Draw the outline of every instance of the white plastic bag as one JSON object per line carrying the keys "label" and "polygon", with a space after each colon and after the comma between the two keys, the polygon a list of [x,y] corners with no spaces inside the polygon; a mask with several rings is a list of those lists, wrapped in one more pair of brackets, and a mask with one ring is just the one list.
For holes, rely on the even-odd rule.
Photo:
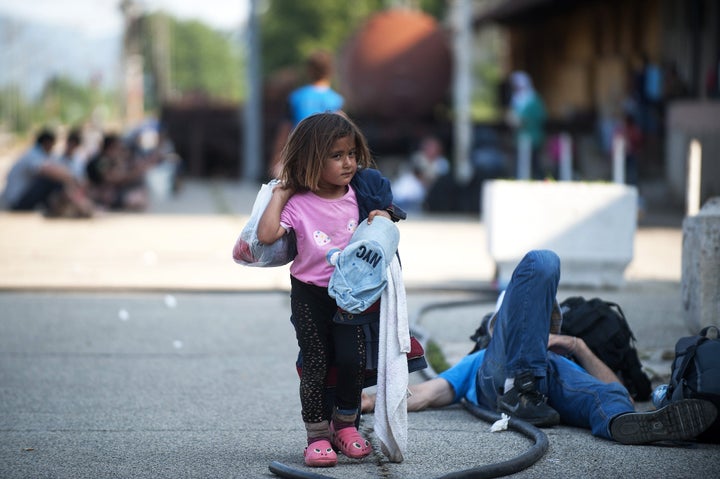
{"label": "white plastic bag", "polygon": [[504,413],[502,413],[501,418],[493,423],[491,427],[491,432],[497,432],[504,431],[508,429],[509,421],[510,417]]}
{"label": "white plastic bag", "polygon": [[260,243],[257,238],[257,228],[259,221],[271,198],[273,189],[279,182],[276,178],[267,183],[262,185],[256,197],[249,220],[241,232],[233,248],[233,258],[236,263],[247,266],[256,267],[273,267],[285,265],[293,260],[297,253],[294,233],[285,235],[273,243],[268,245]]}

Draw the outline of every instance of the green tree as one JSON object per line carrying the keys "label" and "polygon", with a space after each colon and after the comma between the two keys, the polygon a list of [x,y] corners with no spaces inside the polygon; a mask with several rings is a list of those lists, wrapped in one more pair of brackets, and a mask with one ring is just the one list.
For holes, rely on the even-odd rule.
{"label": "green tree", "polygon": [[64,124],[77,124],[84,120],[92,109],[93,95],[89,87],[78,83],[67,77],[62,76],[58,76],[50,79],[46,84],[40,98],[40,104],[45,116],[41,120],[45,122]]}
{"label": "green tree", "polygon": [[31,126],[33,107],[29,102],[25,100],[23,93],[19,87],[15,84],[3,86],[0,90],[0,129],[4,129],[14,132],[25,132]]}
{"label": "green tree", "polygon": [[[148,82],[149,91],[153,93],[150,97],[148,107],[155,108],[162,99],[158,93],[158,85],[162,74],[169,74],[167,81],[172,95],[201,94],[218,100],[237,101],[242,97],[242,68],[240,47],[233,34],[216,30],[199,21],[192,20],[182,21],[161,13],[156,13],[147,17],[143,25],[145,42],[143,46],[146,68],[150,75]],[[169,24],[164,30],[157,28],[164,21]],[[162,37],[169,34],[169,39]]]}

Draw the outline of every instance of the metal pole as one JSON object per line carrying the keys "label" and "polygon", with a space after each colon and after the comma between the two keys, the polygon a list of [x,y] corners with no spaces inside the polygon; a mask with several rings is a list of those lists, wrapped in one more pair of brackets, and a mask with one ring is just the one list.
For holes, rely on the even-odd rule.
{"label": "metal pole", "polygon": [[454,105],[454,155],[455,177],[460,183],[467,183],[472,175],[470,164],[471,132],[470,106],[471,102],[471,61],[472,33],[471,29],[472,11],[470,0],[453,0],[454,47]]}
{"label": "metal pole", "polygon": [[620,135],[616,135],[613,140],[613,166],[612,177],[614,183],[625,184],[625,139]]}
{"label": "metal pole", "polygon": [[559,177],[560,181],[572,181],[572,139],[569,133],[562,133],[560,136],[560,154]]}
{"label": "metal pole", "polygon": [[516,176],[518,180],[530,180],[531,176],[531,138],[526,134],[520,134],[517,139],[517,161]]}
{"label": "metal pole", "polygon": [[250,0],[248,19],[246,30],[247,61],[245,70],[248,89],[243,111],[242,140],[243,150],[240,158],[242,178],[246,180],[255,181],[260,180],[262,159],[261,134],[262,117],[261,104],[262,89],[261,84],[260,57],[261,53],[257,12],[258,0]]}
{"label": "metal pole", "polygon": [[701,183],[701,144],[697,139],[693,139],[690,144],[689,150],[688,165],[687,188],[687,216],[693,216],[697,215],[700,209]]}

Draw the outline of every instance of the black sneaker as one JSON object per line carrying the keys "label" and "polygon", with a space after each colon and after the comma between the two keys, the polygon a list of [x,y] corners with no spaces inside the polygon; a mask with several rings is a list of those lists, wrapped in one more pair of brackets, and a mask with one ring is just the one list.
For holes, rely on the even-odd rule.
{"label": "black sneaker", "polygon": [[684,399],[670,404],[656,411],[627,413],[616,417],[610,424],[610,433],[613,439],[623,444],[644,444],[662,441],[682,441],[692,439],[709,427],[716,419],[718,412],[716,407],[710,402],[697,399]]}
{"label": "black sneaker", "polygon": [[514,387],[505,394],[497,397],[497,408],[499,412],[504,412],[510,416],[527,422],[538,427],[551,427],[559,424],[560,420],[558,412],[546,404],[547,398],[537,390],[534,376],[529,372],[520,375],[514,379]]}

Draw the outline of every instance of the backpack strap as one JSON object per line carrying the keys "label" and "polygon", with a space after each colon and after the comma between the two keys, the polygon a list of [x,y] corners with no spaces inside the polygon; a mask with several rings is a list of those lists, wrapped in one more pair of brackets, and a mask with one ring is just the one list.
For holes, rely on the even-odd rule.
{"label": "backpack strap", "polygon": [[633,332],[630,328],[625,315],[619,304],[607,301],[604,302],[607,306],[616,308],[619,315],[627,327],[627,331],[628,331],[633,342],[633,343],[637,342]]}
{"label": "backpack strap", "polygon": [[717,326],[711,325],[707,326],[700,331],[699,335],[704,337],[708,339],[716,339],[720,338],[720,331]]}

